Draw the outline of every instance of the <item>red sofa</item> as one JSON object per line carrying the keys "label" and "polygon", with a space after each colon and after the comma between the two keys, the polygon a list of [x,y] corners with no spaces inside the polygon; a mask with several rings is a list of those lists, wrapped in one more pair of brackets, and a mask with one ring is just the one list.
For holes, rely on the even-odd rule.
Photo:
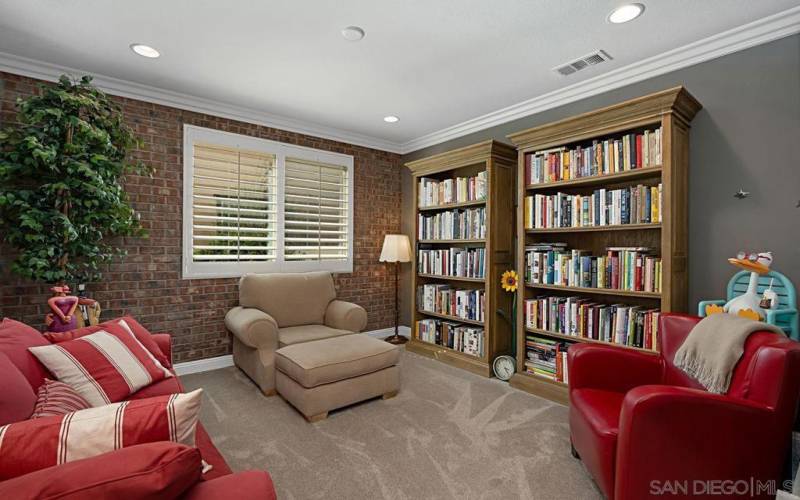
{"label": "red sofa", "polygon": [[662,314],[660,322],[661,355],[657,356],[616,347],[587,344],[572,346],[568,353],[570,380],[570,431],[573,454],[579,456],[603,493],[613,500],[640,500],[646,498],[729,498],[738,495],[749,498],[773,498],[788,453],[800,386],[800,344],[774,333],[756,332],[746,342],[743,355],[735,368],[727,395],[713,395],[673,365],[674,355],[690,331],[701,318],[679,314]]}
{"label": "red sofa", "polygon": [[[116,457],[111,461],[107,454],[58,466],[0,482],[0,496],[5,492],[13,492],[14,496],[5,495],[5,498],[25,498],[25,491],[37,491],[36,496],[45,496],[44,492],[36,490],[41,478],[67,488],[74,493],[63,498],[76,498],[87,497],[79,492],[83,482],[91,483],[93,497],[99,498],[97,482],[126,481],[131,484],[131,494],[136,494],[136,477],[123,477],[125,464],[137,463],[148,464],[159,458],[174,460],[200,460],[196,450],[174,443],[163,442],[140,445],[112,452]],[[28,418],[32,412],[36,392],[46,377],[53,378],[34,356],[27,351],[28,347],[49,344],[47,340],[32,329],[15,327],[4,320],[0,332],[0,377],[3,386],[0,395],[0,426]],[[275,499],[276,495],[272,481],[268,473],[261,471],[250,471],[233,474],[231,470],[203,427],[198,423],[196,435],[197,448],[202,459],[214,467],[201,477],[176,479],[177,483],[188,480],[191,485],[180,490],[180,496],[194,500],[207,499]],[[139,399],[153,396],[185,392],[177,376],[163,380],[144,388],[132,395],[130,399]],[[169,334],[154,334],[153,338],[167,359],[171,359],[171,339]],[[161,493],[156,498],[174,498],[165,493]],[[112,463],[123,470],[109,468]],[[107,491],[115,491],[112,483]]]}

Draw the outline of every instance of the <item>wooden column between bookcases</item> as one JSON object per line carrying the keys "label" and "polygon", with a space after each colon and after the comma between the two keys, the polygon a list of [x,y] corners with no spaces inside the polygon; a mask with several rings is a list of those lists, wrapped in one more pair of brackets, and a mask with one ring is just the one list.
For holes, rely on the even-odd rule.
{"label": "wooden column between bookcases", "polygon": [[[662,265],[661,295],[647,299],[658,301],[661,312],[686,312],[687,298],[689,125],[701,106],[682,86],[666,90],[516,133],[508,136],[518,149],[516,226],[517,230],[516,265],[519,272],[524,273],[524,247],[542,235],[571,234],[597,246],[623,241],[629,246],[650,246],[654,245],[632,245],[638,241],[658,243]],[[524,198],[528,191],[551,194],[558,191],[573,192],[644,179],[659,178],[662,184],[662,224],[621,226],[608,228],[532,230],[526,231],[523,218]],[[535,185],[531,187],[525,185],[525,156],[530,153],[561,146],[572,146],[636,131],[658,127],[662,128],[662,164],[653,170],[617,174]],[[568,388],[565,384],[524,373],[525,349],[524,301],[527,296],[545,295],[549,291],[521,286],[517,294],[516,338],[517,342],[517,372],[511,380],[512,386],[564,404],[568,404]],[[589,298],[615,296],[614,291],[605,290],[601,293],[586,289],[564,287],[564,291]],[[634,299],[619,293],[619,302]]]}
{"label": "wooden column between bookcases", "polygon": [[[514,177],[516,165],[516,150],[511,146],[495,141],[487,141],[405,164],[412,171],[414,186],[415,220],[412,238],[415,257],[411,288],[412,322],[412,338],[406,345],[407,350],[433,358],[483,376],[492,376],[491,364],[495,357],[501,354],[510,354],[513,348],[512,341],[511,313],[514,296],[502,290],[500,284],[501,273],[514,266],[513,236],[514,232]],[[485,245],[485,278],[469,283],[430,275],[418,276],[416,259],[420,244],[418,240],[418,217],[420,213],[428,214],[460,208],[476,207],[485,204],[486,212],[486,236],[484,240],[471,240],[470,246]],[[467,288],[482,287],[485,291],[484,354],[480,358],[419,340],[416,325],[419,320],[436,316],[426,316],[417,303],[417,288],[423,278],[426,283],[449,283],[458,288],[460,284]],[[461,204],[419,208],[419,177],[436,177],[441,179],[465,176],[459,172],[472,171],[476,173],[481,170],[487,171],[487,188],[486,199],[482,202],[469,202]],[[450,246],[458,246],[458,241],[441,241]],[[425,244],[434,243],[426,240]]]}

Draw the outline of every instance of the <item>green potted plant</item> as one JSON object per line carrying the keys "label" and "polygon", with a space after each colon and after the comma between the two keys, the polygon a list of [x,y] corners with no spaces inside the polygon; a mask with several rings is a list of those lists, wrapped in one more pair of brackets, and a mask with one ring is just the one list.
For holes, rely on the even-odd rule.
{"label": "green potted plant", "polygon": [[5,242],[18,253],[11,264],[11,271],[31,280],[58,285],[98,280],[102,264],[126,252],[118,246],[120,236],[142,236],[146,234],[120,182],[126,174],[148,174],[152,171],[141,162],[130,160],[129,153],[139,142],[132,129],[123,122],[121,109],[91,83],[91,76],[75,80],[63,75],[55,85],[41,84],[39,95],[18,100],[18,122],[0,132],[0,231]]}

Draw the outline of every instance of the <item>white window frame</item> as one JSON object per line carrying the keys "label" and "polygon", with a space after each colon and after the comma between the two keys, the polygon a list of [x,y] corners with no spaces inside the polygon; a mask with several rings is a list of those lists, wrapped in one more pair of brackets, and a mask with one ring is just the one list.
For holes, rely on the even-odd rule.
{"label": "white window frame", "polygon": [[[183,190],[182,279],[195,279],[237,277],[250,273],[327,271],[338,273],[353,273],[354,223],[354,160],[353,156],[283,143],[249,136],[184,124],[183,133]],[[276,159],[278,204],[276,260],[269,262],[194,262],[193,257],[193,247],[192,228],[193,224],[192,193],[194,145],[197,142],[212,144],[255,151],[274,155]],[[314,162],[326,163],[346,167],[348,176],[347,235],[348,246],[346,261],[284,261],[284,240],[285,160],[287,156]]]}

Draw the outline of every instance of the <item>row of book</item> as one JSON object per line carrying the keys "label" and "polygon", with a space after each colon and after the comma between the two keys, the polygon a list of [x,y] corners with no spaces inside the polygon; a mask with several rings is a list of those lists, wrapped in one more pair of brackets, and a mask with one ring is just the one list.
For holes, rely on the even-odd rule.
{"label": "row of book", "polygon": [[478,278],[485,278],[485,247],[471,248],[453,247],[444,249],[419,249],[417,263],[419,274],[431,274],[455,277]]}
{"label": "row of book", "polygon": [[526,338],[526,352],[525,369],[526,373],[568,384],[569,380],[567,358],[567,353],[569,345],[567,342],[561,342],[538,336],[527,335]]}
{"label": "row of book", "polygon": [[569,180],[584,177],[602,175],[656,166],[662,164],[661,139],[661,128],[652,131],[647,130],[642,133],[627,134],[618,139],[594,140],[591,145],[571,148],[562,147],[533,153],[525,156],[525,185],[531,185]]}
{"label": "row of book", "polygon": [[450,239],[484,239],[486,234],[486,212],[485,207],[446,211],[430,215],[418,214],[418,236],[419,240]]}
{"label": "row of book", "polygon": [[465,320],[484,321],[485,293],[484,289],[457,289],[445,284],[426,284],[418,287],[417,305],[424,311],[457,317]]}
{"label": "row of book", "polygon": [[476,356],[482,357],[484,350],[484,332],[483,328],[466,325],[450,321],[435,319],[425,319],[417,322],[416,326],[417,338],[422,341],[439,345],[464,353]]}
{"label": "row of book", "polygon": [[484,200],[486,196],[487,180],[487,172],[483,171],[472,177],[458,177],[451,179],[440,180],[424,177],[419,179],[418,206],[421,208],[446,204]]}
{"label": "row of book", "polygon": [[525,283],[649,292],[661,292],[662,276],[662,263],[659,257],[652,255],[652,250],[648,247],[608,247],[605,255],[593,256],[590,251],[574,249],[568,250],[565,243],[543,243],[526,247],[524,275]]}
{"label": "row of book", "polygon": [[584,195],[560,193],[552,195],[537,194],[532,196],[526,196],[524,202],[524,224],[526,229],[579,227],[651,223],[660,223],[662,211],[662,183],[655,186],[640,185],[611,190],[603,188],[596,190],[590,195]]}
{"label": "row of book", "polygon": [[526,327],[572,336],[596,340],[634,347],[656,350],[658,345],[658,326],[659,310],[623,304],[604,304],[594,303],[590,299],[577,297],[542,296],[524,300],[524,315]]}

